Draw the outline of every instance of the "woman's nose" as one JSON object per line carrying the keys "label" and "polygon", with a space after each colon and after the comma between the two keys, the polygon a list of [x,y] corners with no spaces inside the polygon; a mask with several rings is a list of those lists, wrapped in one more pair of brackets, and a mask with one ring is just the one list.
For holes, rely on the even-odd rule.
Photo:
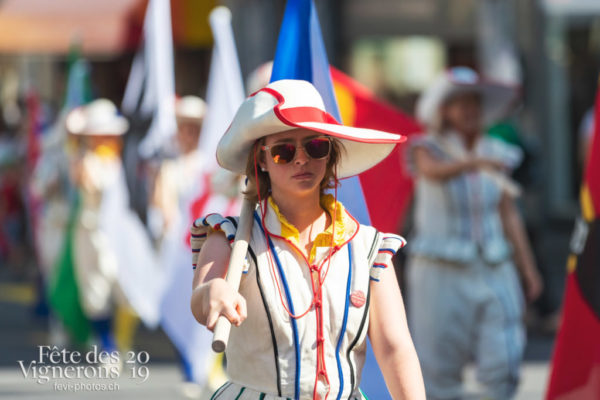
{"label": "woman's nose", "polygon": [[307,155],[303,145],[299,144],[297,146],[295,162],[298,164],[303,164],[307,163],[310,159],[311,158]]}

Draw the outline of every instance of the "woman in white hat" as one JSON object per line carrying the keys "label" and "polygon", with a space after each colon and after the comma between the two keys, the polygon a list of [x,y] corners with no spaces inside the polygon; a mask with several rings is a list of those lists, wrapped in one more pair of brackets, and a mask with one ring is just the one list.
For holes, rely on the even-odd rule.
{"label": "woman in white hat", "polygon": [[237,173],[245,173],[254,188],[246,193],[247,198],[258,202],[239,294],[223,279],[238,219],[213,214],[196,221],[192,229],[195,274],[193,283],[192,310],[197,320],[212,330],[219,315],[227,317],[236,327],[232,329],[227,350],[227,371],[230,380],[213,395],[213,399],[305,399],[364,398],[359,388],[368,335],[393,398],[423,399],[424,391],[419,365],[407,326],[401,297],[391,260],[392,255],[406,243],[400,236],[378,232],[372,227],[360,225],[326,189],[336,187],[337,179],[355,175],[375,165],[389,154],[395,145],[405,139],[400,135],[339,125],[324,109],[323,102],[315,88],[307,81],[284,80],[273,82],[250,97],[243,103],[217,148],[217,159],[224,168]]}
{"label": "woman in white hat", "polygon": [[523,281],[527,300],[534,300],[541,292],[541,283],[523,225],[513,200],[520,190],[505,175],[521,161],[520,150],[483,134],[483,128],[505,113],[517,95],[515,88],[483,81],[474,70],[464,67],[455,67],[443,73],[421,97],[417,106],[417,116],[429,131],[409,146],[409,160],[416,176],[415,221],[415,234],[411,241],[407,284],[408,288],[409,324],[421,362],[428,399],[462,399],[462,369],[470,360],[476,360],[479,381],[486,390],[484,398],[509,399],[515,393],[525,337],[522,321],[524,307],[519,275]]}
{"label": "woman in white hat", "polygon": [[122,136],[127,130],[129,125],[126,119],[119,115],[113,103],[106,99],[98,99],[85,106],[78,107],[69,113],[65,121],[71,147],[71,158],[70,173],[73,184],[79,195],[79,210],[75,219],[73,254],[80,301],[84,312],[91,322],[99,338],[102,349],[110,352],[117,349],[112,332],[112,322],[115,306],[115,297],[124,303],[124,299],[117,284],[118,270],[118,262],[116,254],[103,228],[102,213],[103,196],[108,188],[114,185],[118,178],[121,165]]}
{"label": "woman in white hat", "polygon": [[[105,99],[98,99],[87,105],[76,108],[68,114],[65,124],[71,138],[77,145],[71,161],[71,172],[73,183],[79,194],[80,204],[75,220],[74,237],[74,255],[75,269],[83,311],[93,323],[101,339],[101,347],[110,352],[117,344],[123,353],[131,348],[135,327],[140,319],[151,329],[159,323],[162,282],[162,275],[145,228],[138,216],[130,207],[129,197],[121,157],[122,137],[128,129],[129,123],[118,111],[113,103]],[[115,335],[118,343],[113,342],[110,328],[115,316]],[[112,360],[120,363],[124,360]]]}

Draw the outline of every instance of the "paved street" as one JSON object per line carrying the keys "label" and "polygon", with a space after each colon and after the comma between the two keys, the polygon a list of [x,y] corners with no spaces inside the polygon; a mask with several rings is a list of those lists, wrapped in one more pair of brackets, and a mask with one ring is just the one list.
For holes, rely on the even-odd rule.
{"label": "paved street", "polygon": [[[50,378],[46,383],[39,383],[32,377],[33,369],[29,370],[27,379],[16,360],[23,360],[26,372],[29,363],[37,358],[38,354],[37,346],[48,344],[47,329],[44,320],[35,316],[32,310],[35,297],[32,286],[25,280],[21,282],[7,279],[7,275],[0,275],[0,309],[2,325],[0,331],[0,399],[62,399],[67,398],[100,399],[168,399],[172,400],[189,398],[185,393],[191,394],[189,387],[184,387],[181,382],[181,376],[173,349],[165,335],[160,330],[152,332],[140,327],[136,337],[136,351],[146,350],[150,356],[147,381],[142,382],[141,375],[145,375],[145,370],[139,370],[140,365],[136,365],[136,376],[132,376],[133,372],[131,365],[126,364],[117,379],[70,379]],[[552,341],[549,337],[538,336],[530,338],[526,354],[526,362],[523,369],[523,378],[517,398],[521,400],[529,400],[542,399],[546,385],[548,372],[548,360],[551,351]],[[467,387],[472,389],[476,388],[473,369],[469,369],[466,374]],[[196,393],[197,398],[207,399],[207,396]]]}

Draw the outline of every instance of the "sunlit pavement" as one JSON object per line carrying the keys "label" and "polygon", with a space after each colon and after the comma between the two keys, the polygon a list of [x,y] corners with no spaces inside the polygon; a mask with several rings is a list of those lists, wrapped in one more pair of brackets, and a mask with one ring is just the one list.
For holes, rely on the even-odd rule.
{"label": "sunlit pavement", "polygon": [[[136,351],[148,351],[151,360],[148,364],[148,379],[142,382],[138,373],[134,376],[131,365],[124,366],[117,379],[90,380],[84,377],[80,379],[50,379],[44,383],[39,383],[31,376],[32,370],[26,378],[17,361],[23,359],[25,370],[38,354],[38,346],[48,344],[47,326],[43,319],[35,316],[32,310],[34,295],[30,285],[0,280],[0,399],[62,399],[67,398],[100,399],[167,399],[171,400],[191,398],[210,399],[210,392],[202,392],[197,388],[182,385],[182,377],[172,347],[162,331],[150,332],[141,327],[136,336]],[[548,361],[552,347],[552,337],[535,336],[529,338],[526,354],[526,361],[523,365],[521,383],[516,399],[521,400],[529,400],[542,399],[547,385],[549,365]],[[375,390],[367,391],[371,400],[384,400],[388,398],[384,386],[377,384]],[[467,391],[476,390],[473,368],[468,368],[465,375]],[[369,387],[368,380],[373,371],[363,371],[363,388]]]}
{"label": "sunlit pavement", "polygon": [[189,398],[184,395],[184,386],[181,382],[181,373],[175,365],[149,365],[149,372],[148,379],[142,383],[139,378],[133,378],[131,373],[126,367],[117,379],[50,379],[44,383],[39,383],[34,379],[24,377],[19,366],[15,364],[15,367],[3,367],[0,371],[0,399],[53,399],[73,398],[96,399],[182,399]]}
{"label": "sunlit pavement", "polygon": [[[186,388],[181,382],[181,373],[175,365],[150,365],[148,378],[145,382],[132,378],[126,368],[118,379],[102,380],[76,379],[51,379],[45,383],[37,383],[35,379],[24,377],[19,367],[16,363],[14,367],[4,367],[0,369],[0,399],[53,399],[73,398],[96,399],[183,399],[190,398],[185,395]],[[542,399],[546,385],[548,370],[547,363],[528,362],[523,367],[523,379],[516,400],[529,400]],[[473,372],[470,368],[466,375],[468,388],[475,388]],[[199,394],[197,398],[207,398],[207,395]]]}

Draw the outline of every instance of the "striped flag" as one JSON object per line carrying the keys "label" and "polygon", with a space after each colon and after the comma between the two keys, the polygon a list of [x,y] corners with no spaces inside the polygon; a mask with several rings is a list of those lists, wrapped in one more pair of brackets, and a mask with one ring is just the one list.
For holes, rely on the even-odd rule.
{"label": "striped flag", "polygon": [[[341,121],[338,103],[341,97],[336,98],[328,61],[315,6],[312,0],[288,0],[278,40],[271,81],[283,79],[302,79],[312,82],[322,96],[327,111],[339,121]],[[365,187],[372,191],[372,182],[378,182],[368,173],[360,177],[354,177],[343,180],[338,195],[344,205],[360,223],[369,224],[382,221],[377,209],[386,203],[383,195],[380,202],[370,196],[372,202],[367,202],[364,192]],[[391,399],[372,351],[369,346],[367,352],[367,358],[363,372],[362,387],[368,397],[378,399]],[[350,94],[350,101],[344,105],[354,105],[361,104],[361,113],[376,104],[363,101],[373,99],[357,89],[356,85],[339,74],[335,74],[338,79],[337,89],[338,94]],[[370,127],[371,117],[359,122],[355,113],[353,122],[358,126],[384,129],[379,125]],[[392,230],[389,222],[378,227],[396,232],[396,225],[398,221],[394,221]],[[409,119],[402,119],[403,124],[416,127]],[[402,127],[396,127],[390,131],[396,131]],[[409,197],[410,193],[398,194]],[[396,166],[393,170],[398,170],[401,166]],[[398,152],[392,157],[398,157]],[[382,186],[376,188],[381,191]],[[383,162],[388,162],[389,158]]]}
{"label": "striped flag", "polygon": [[581,216],[577,222],[571,242],[571,253],[567,262],[567,280],[561,325],[557,336],[552,363],[552,370],[546,400],[594,400],[600,398],[600,226],[600,123],[600,88],[596,95],[595,116],[595,127],[580,196],[581,208]]}

